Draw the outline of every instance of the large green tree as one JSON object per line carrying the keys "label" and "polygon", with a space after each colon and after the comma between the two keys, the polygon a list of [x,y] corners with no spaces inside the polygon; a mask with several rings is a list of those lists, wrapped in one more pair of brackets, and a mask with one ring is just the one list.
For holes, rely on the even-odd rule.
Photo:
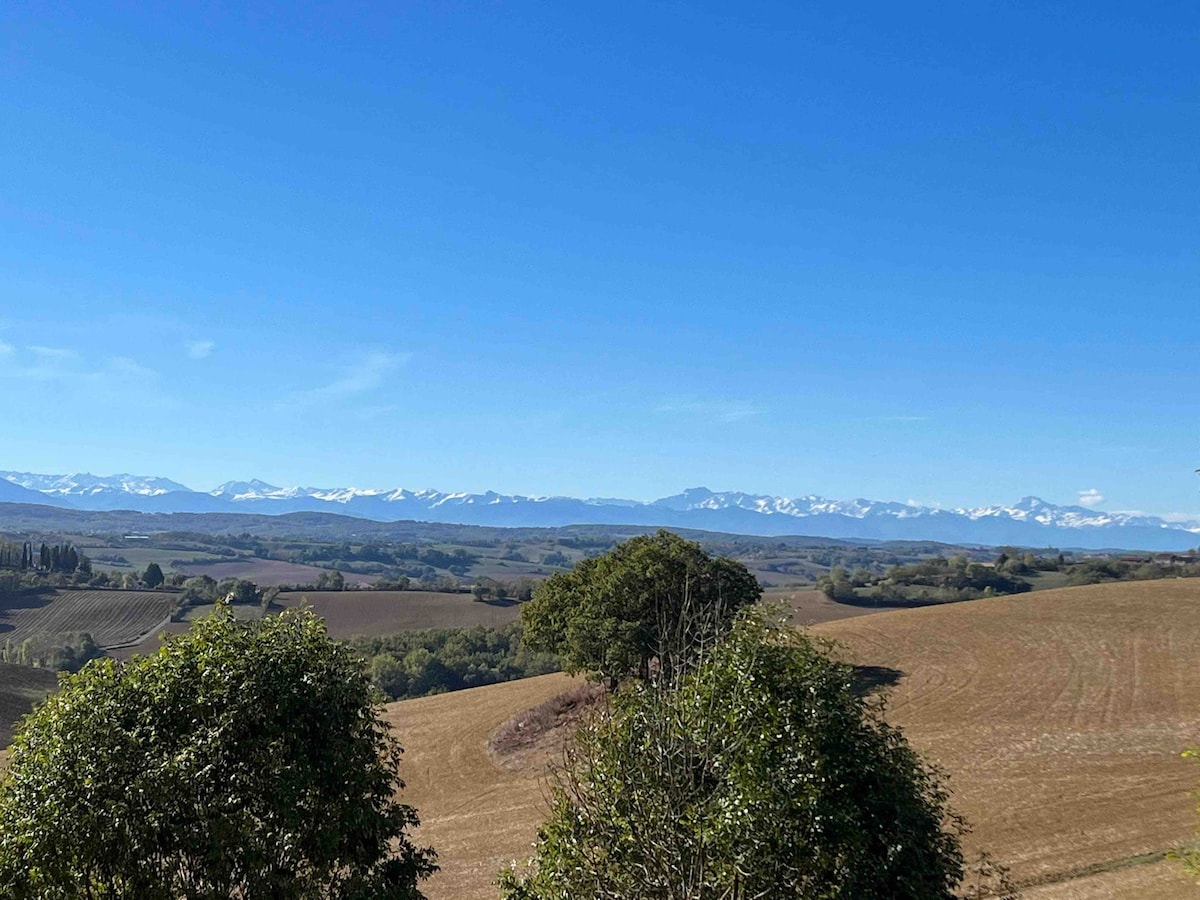
{"label": "large green tree", "polygon": [[612,697],[610,709],[582,727],[567,765],[552,788],[550,817],[540,830],[535,855],[527,867],[501,873],[506,900],[566,900],[577,897],[682,900],[797,897],[845,900],[879,897],[927,900],[952,897],[963,875],[959,821],[946,811],[946,790],[895,729],[885,724],[875,701],[863,699],[855,689],[850,668],[832,661],[818,645],[750,610],[727,638],[674,688],[654,684],[633,686]]}
{"label": "large green tree", "polygon": [[760,599],[761,589],[753,576],[741,563],[708,555],[701,546],[662,529],[655,534],[637,537],[621,544],[605,555],[580,561],[570,572],[555,574],[545,581],[522,610],[525,643],[532,648],[560,654],[569,672],[594,672],[614,684],[621,677],[634,674],[646,680],[652,672],[669,678],[681,673],[714,641],[724,633],[738,610]]}
{"label": "large green tree", "polygon": [[147,567],[141,579],[146,586],[152,589],[160,586],[165,582],[165,577],[159,564],[155,562],[151,562]]}
{"label": "large green tree", "polygon": [[226,898],[230,897],[419,898],[418,882],[435,868],[433,851],[414,847],[406,832],[418,823],[415,810],[397,800],[400,747],[383,720],[361,663],[344,646],[328,640],[322,621],[305,611],[290,611],[255,622],[237,622],[225,606],[152,654],[123,664],[105,658],[62,680],[60,689],[22,724],[0,787],[0,896],[16,898]]}

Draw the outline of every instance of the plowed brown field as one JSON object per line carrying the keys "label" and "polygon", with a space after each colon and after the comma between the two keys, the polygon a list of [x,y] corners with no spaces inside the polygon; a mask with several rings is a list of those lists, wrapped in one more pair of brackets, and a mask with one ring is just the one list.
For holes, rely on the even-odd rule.
{"label": "plowed brown field", "polygon": [[304,591],[279,594],[278,604],[287,607],[306,605],[325,621],[329,634],[339,639],[362,635],[369,636],[432,628],[455,628],[480,626],[498,628],[516,620],[520,614],[520,605],[514,601],[498,602],[476,601],[470,594],[411,591]]}
{"label": "plowed brown field", "polygon": [[57,687],[57,677],[55,673],[42,669],[0,662],[0,748],[7,746],[12,738],[12,727],[15,722],[32,710],[34,706]]}
{"label": "plowed brown field", "polygon": [[50,597],[38,597],[13,601],[8,607],[0,609],[0,640],[15,645],[34,635],[86,632],[103,648],[114,648],[137,643],[162,628],[179,599],[173,594],[148,591],[61,590]]}
{"label": "plowed brown field", "polygon": [[[904,675],[890,693],[888,716],[925,755],[948,772],[955,806],[975,827],[968,845],[988,848],[1036,898],[1169,898],[1193,896],[1197,888],[1156,855],[1189,840],[1197,819],[1189,792],[1200,778],[1200,770],[1179,758],[1179,750],[1200,738],[1200,581],[1173,580],[1057,590],[939,607],[879,613],[816,626],[811,630],[843,642],[846,656],[857,663],[898,669]],[[418,836],[441,851],[443,870],[427,887],[430,898],[495,898],[491,882],[500,863],[526,855],[543,812],[541,781],[501,770],[486,756],[486,738],[506,717],[543,701],[571,683],[564,675],[544,677],[391,705],[389,712],[406,747],[406,799],[416,804],[425,823]]]}

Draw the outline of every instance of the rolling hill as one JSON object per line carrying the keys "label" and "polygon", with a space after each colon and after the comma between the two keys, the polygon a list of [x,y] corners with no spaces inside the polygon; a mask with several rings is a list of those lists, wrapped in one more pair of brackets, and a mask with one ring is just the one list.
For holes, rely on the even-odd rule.
{"label": "rolling hill", "polygon": [[[922,752],[948,772],[955,806],[975,827],[968,846],[989,849],[1036,898],[1167,898],[1191,896],[1195,887],[1161,856],[1191,838],[1197,819],[1189,793],[1200,780],[1196,767],[1179,758],[1181,748],[1200,741],[1200,582],[1173,580],[1075,588],[921,609],[877,613],[814,626],[812,631],[841,641],[846,656],[859,664],[890,667],[904,673],[890,693],[888,716]],[[543,785],[535,774],[518,775],[494,765],[484,748],[489,734],[511,715],[542,702],[572,684],[565,676],[557,675],[392,704],[388,712],[407,751],[402,773],[408,784],[404,797],[418,807],[424,824],[417,836],[441,850],[443,870],[427,888],[430,898],[495,898],[491,882],[499,866],[527,854],[543,812]]]}

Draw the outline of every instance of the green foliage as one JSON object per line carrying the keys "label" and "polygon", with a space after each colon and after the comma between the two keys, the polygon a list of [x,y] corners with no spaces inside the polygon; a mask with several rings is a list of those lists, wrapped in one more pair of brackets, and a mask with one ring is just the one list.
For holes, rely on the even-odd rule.
{"label": "green foliage", "polygon": [[405,699],[529,677],[560,670],[560,661],[551,654],[532,650],[522,643],[522,630],[519,623],[513,623],[501,629],[475,628],[421,630],[371,638],[356,638],[349,643],[354,652],[368,660],[371,680],[390,700]]}
{"label": "green foliage", "polygon": [[165,581],[165,577],[159,564],[155,562],[150,562],[142,576],[142,582],[148,587],[153,589],[162,585]]}
{"label": "green foliage", "polygon": [[91,634],[86,632],[56,633],[38,633],[18,643],[7,641],[0,648],[0,661],[49,669],[53,671],[77,671],[90,661],[104,655],[103,649],[97,645]]}
{"label": "green foliage", "polygon": [[0,568],[11,569],[26,571],[32,568],[36,563],[31,544],[24,542],[19,544],[5,540],[0,540]]}
{"label": "green foliage", "polygon": [[892,603],[965,600],[987,596],[1023,593],[1031,590],[1031,584],[1012,574],[1014,567],[1023,572],[1035,572],[1032,565],[1022,561],[1015,562],[1003,553],[998,565],[990,566],[972,562],[965,556],[937,557],[910,564],[893,566],[877,577],[864,570],[858,570],[848,575],[843,569],[835,568],[817,580],[817,587],[833,600],[851,603],[877,601]]}
{"label": "green foliage", "polygon": [[1094,558],[1079,562],[1067,568],[1067,585],[1072,586],[1093,584],[1117,581],[1151,580],[1170,577],[1194,577],[1200,574],[1200,568],[1193,564],[1158,563],[1150,559],[1128,559]]}
{"label": "green foliage", "polygon": [[739,609],[758,600],[762,589],[746,568],[733,560],[711,557],[699,546],[662,529],[655,534],[633,538],[604,555],[579,562],[571,572],[555,574],[537,588],[521,616],[529,646],[561,655],[569,672],[594,672],[611,683],[628,674],[648,679],[652,663],[669,675],[674,668],[688,666],[696,650],[719,638]]}
{"label": "green foliage", "polygon": [[91,575],[91,561],[68,542],[54,545],[41,544],[36,552],[31,542],[16,543],[0,539],[0,569],[9,569],[22,572],[39,571],[43,573],[57,573],[69,575],[78,571]]}
{"label": "green foliage", "polygon": [[896,730],[883,721],[878,703],[856,693],[849,668],[832,661],[818,645],[756,613],[744,614],[727,639],[674,689],[642,684],[616,694],[608,712],[583,725],[567,766],[552,788],[550,817],[540,830],[535,855],[527,867],[501,873],[501,885],[507,900],[566,900],[570,898],[698,898],[815,897],[845,900],[864,898],[950,898],[963,875],[959,820],[946,811],[946,790]]}
{"label": "green foliage", "polygon": [[316,590],[329,590],[340,591],[345,589],[346,585],[345,578],[342,572],[336,570],[332,572],[321,572],[315,584]]}
{"label": "green foliage", "polygon": [[16,898],[136,897],[151,900],[183,897],[418,898],[417,882],[434,868],[432,851],[415,848],[405,833],[418,822],[414,810],[395,799],[400,746],[387,730],[359,661],[343,646],[327,639],[322,621],[305,611],[291,611],[254,622],[237,622],[224,607],[151,655],[122,665],[107,658],[61,680],[61,688],[22,724],[0,787],[0,896]]}
{"label": "green foliage", "polygon": [[254,582],[244,579],[237,579],[224,596],[232,604],[255,604],[259,602],[260,598],[258,587]]}

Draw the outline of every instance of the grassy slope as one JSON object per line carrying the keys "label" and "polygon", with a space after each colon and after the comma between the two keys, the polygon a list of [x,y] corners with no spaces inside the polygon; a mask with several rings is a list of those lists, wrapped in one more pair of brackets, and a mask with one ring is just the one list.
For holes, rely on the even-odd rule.
{"label": "grassy slope", "polygon": [[[1189,793],[1199,779],[1195,767],[1179,759],[1179,749],[1200,738],[1200,582],[1180,580],[1085,587],[923,609],[886,612],[814,626],[814,631],[838,639],[857,663],[894,667],[906,673],[889,699],[889,716],[927,756],[949,771],[955,806],[976,828],[969,845],[986,847],[1011,866],[1017,881],[1041,885],[1030,895],[1039,898],[1188,897],[1195,888],[1167,863],[1139,865],[1086,875],[1188,841],[1196,821]],[[410,784],[404,796],[416,804],[426,823],[420,836],[442,851],[444,870],[426,891],[432,899],[495,897],[491,881],[499,864],[526,855],[542,812],[542,783],[498,769],[485,754],[486,737],[508,716],[541,702],[570,683],[563,675],[545,677],[390,705],[389,712],[407,749],[404,776]]]}

